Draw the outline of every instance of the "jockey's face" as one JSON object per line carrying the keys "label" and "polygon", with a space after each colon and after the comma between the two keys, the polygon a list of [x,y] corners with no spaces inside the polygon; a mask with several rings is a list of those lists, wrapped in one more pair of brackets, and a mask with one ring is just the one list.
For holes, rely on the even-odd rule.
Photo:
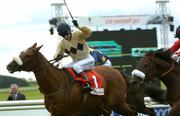
{"label": "jockey's face", "polygon": [[68,41],[70,41],[72,36],[71,37],[71,32],[67,33],[65,36],[64,34],[64,39]]}

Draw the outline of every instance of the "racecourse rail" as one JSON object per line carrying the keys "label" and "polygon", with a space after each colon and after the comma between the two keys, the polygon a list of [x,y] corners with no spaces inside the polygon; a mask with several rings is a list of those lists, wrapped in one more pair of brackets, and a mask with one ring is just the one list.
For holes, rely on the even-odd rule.
{"label": "racecourse rail", "polygon": [[[44,100],[23,100],[21,101],[0,101],[0,116],[32,116],[50,116],[50,114],[45,108],[44,104]],[[157,116],[167,116],[168,113],[170,109],[169,105],[165,105],[157,104],[157,103],[152,101],[149,97],[145,97],[145,103],[147,107],[155,108],[154,109],[155,113],[156,111]],[[111,116],[119,116],[119,114],[112,112]],[[138,114],[138,116],[148,116],[143,114],[142,114]]]}

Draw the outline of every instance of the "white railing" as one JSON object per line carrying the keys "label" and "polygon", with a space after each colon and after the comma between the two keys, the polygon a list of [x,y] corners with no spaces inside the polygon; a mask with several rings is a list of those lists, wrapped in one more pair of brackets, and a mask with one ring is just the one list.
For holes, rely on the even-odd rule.
{"label": "white railing", "polygon": [[0,116],[50,116],[50,114],[45,108],[44,104],[44,100],[23,100],[19,101],[0,101]]}
{"label": "white railing", "polygon": [[44,102],[44,100],[21,100],[19,101],[1,101],[0,104],[0,111],[4,111],[17,110],[27,110],[31,109],[29,110],[40,109],[45,109]]}
{"label": "white railing", "polygon": [[[44,100],[22,100],[20,101],[0,101],[0,116],[31,116],[50,116],[50,114],[45,108],[44,104]],[[154,108],[155,112],[160,115],[157,116],[162,116],[166,114],[169,112],[169,105],[160,105],[155,102],[151,102],[153,101],[148,97],[145,97],[145,103],[147,107],[149,107]],[[118,116],[117,114],[113,113],[112,112],[112,116]],[[144,116],[146,115],[140,114],[138,115],[140,116]],[[162,113],[163,115],[161,115]]]}

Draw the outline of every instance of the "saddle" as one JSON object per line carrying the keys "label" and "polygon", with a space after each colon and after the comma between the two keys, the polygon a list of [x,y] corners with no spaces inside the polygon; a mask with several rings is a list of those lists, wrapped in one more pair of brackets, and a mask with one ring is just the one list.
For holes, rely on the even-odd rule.
{"label": "saddle", "polygon": [[[103,81],[100,75],[96,72],[92,70],[87,70],[89,71],[85,71],[86,74],[88,78],[92,91],[90,91],[91,94],[96,95],[104,95],[104,92]],[[86,84],[86,80],[81,77],[81,75],[76,73],[73,69],[68,67],[69,68],[66,68],[69,73],[70,73],[74,80],[78,81],[83,88],[84,84]]]}

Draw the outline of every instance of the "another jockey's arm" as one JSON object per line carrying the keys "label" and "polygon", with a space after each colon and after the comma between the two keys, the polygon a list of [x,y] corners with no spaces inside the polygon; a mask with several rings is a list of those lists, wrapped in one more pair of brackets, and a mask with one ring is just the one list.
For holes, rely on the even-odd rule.
{"label": "another jockey's arm", "polygon": [[178,39],[173,45],[170,49],[171,52],[175,53],[180,47],[180,39]]}

